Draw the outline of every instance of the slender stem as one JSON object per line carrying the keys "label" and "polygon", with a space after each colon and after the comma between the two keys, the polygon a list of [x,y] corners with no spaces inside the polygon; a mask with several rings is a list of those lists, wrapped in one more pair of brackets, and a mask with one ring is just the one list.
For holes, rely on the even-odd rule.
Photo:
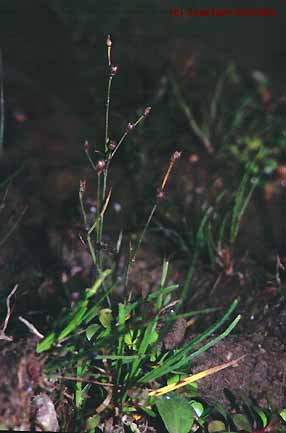
{"label": "slender stem", "polygon": [[111,159],[112,159],[116,153],[122,143],[128,134],[128,133],[129,132],[125,131],[118,143],[116,147],[112,153],[111,154],[110,160]]}
{"label": "slender stem", "polygon": [[146,233],[150,225],[152,219],[158,207],[158,206],[157,202],[153,207],[146,223],[139,239],[137,247],[133,256],[132,260],[133,262],[136,258],[138,251],[140,248]]}
{"label": "slender stem", "polygon": [[110,75],[108,83],[107,96],[106,103],[105,122],[105,153],[109,152],[108,151],[109,132],[109,117],[110,105],[110,101],[111,87],[113,75]]}
{"label": "slender stem", "polygon": [[[97,186],[97,213],[98,213],[102,202],[101,195],[101,173],[98,173],[97,178],[98,179]],[[101,227],[102,221],[102,217],[99,216],[100,220],[96,227],[96,240],[98,245],[100,246],[102,241],[102,232]],[[101,249],[99,248],[96,252],[96,262],[98,273],[100,273],[101,267]]]}
{"label": "slender stem", "polygon": [[90,163],[93,169],[96,171],[96,167],[91,157],[90,156],[89,151],[87,151],[85,152]]}
{"label": "slender stem", "polygon": [[[113,152],[112,152],[110,156],[110,160],[112,159],[118,150],[122,143],[125,139],[129,132],[130,131],[126,130],[120,139],[116,147]],[[138,124],[142,122],[145,118],[145,116],[143,113],[132,126],[132,130],[133,129],[138,126]]]}
{"label": "slender stem", "polygon": [[83,192],[81,191],[80,190],[79,195],[81,211],[83,216],[85,228],[87,229],[88,227],[87,215],[84,207],[83,198]]}
{"label": "slender stem", "polygon": [[158,203],[156,202],[152,209],[150,213],[147,221],[142,232],[137,244],[134,254],[129,258],[128,265],[126,273],[125,282],[125,287],[127,287],[130,272],[132,267],[136,260],[137,255],[142,243],[146,233],[150,225],[152,219],[158,207]]}

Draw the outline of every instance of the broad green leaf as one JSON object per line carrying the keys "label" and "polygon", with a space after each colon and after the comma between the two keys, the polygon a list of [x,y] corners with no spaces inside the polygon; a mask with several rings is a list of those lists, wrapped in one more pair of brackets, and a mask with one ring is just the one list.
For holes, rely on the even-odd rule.
{"label": "broad green leaf", "polygon": [[280,416],[285,423],[286,421],[286,409],[284,409],[286,408],[282,409],[279,413]]}
{"label": "broad green leaf", "polygon": [[194,418],[195,414],[194,410],[188,400],[180,395],[170,394],[163,397],[161,397],[156,401],[156,405],[167,430],[170,433],[188,433],[191,429],[194,422]]}
{"label": "broad green leaf", "polygon": [[209,433],[213,433],[222,432],[226,430],[226,426],[225,425],[222,421],[218,420],[213,420],[215,421],[211,421],[208,425],[208,429]]}
{"label": "broad green leaf", "polygon": [[89,326],[88,327],[86,330],[86,336],[88,341],[90,341],[95,334],[100,328],[101,327],[97,324],[93,324]]}
{"label": "broad green leaf", "polygon": [[112,310],[108,308],[103,308],[105,309],[101,309],[99,313],[99,320],[102,325],[104,328],[108,328],[111,326],[112,320]]}
{"label": "broad green leaf", "polygon": [[87,431],[89,432],[95,429],[98,425],[100,421],[100,416],[97,414],[92,416],[87,419],[87,423],[86,428],[87,426]]}
{"label": "broad green leaf", "polygon": [[248,419],[245,415],[241,414],[234,414],[232,418],[233,421],[235,425],[238,430],[244,430],[248,432],[250,432],[252,431],[252,427]]}
{"label": "broad green leaf", "polygon": [[197,401],[194,400],[190,401],[190,403],[194,410],[197,416],[197,417],[201,417],[204,411],[204,407],[202,403],[201,403]]}

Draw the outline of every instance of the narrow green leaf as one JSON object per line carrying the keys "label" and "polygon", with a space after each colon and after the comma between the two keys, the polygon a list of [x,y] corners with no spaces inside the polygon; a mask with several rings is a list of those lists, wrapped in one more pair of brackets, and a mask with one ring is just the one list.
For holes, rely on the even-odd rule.
{"label": "narrow green leaf", "polygon": [[87,290],[86,297],[87,299],[95,295],[97,292],[99,288],[107,277],[112,273],[112,269],[108,269],[103,272],[102,273],[98,279],[96,280],[91,288]]}
{"label": "narrow green leaf", "polygon": [[56,338],[56,334],[57,333],[53,332],[50,334],[42,341],[37,345],[37,353],[41,353],[45,351],[49,350],[54,343]]}
{"label": "narrow green leaf", "polygon": [[231,305],[228,310],[221,319],[211,326],[203,333],[170,356],[160,365],[149,372],[139,379],[139,383],[145,383],[163,376],[163,375],[168,374],[178,368],[182,368],[182,365],[186,365],[190,360],[199,355],[227,336],[236,325],[240,319],[240,315],[235,319],[222,334],[212,340],[204,346],[195,352],[190,355],[190,352],[195,346],[203,341],[207,338],[223,325],[232,313],[238,304],[236,299]]}
{"label": "narrow green leaf", "polygon": [[261,421],[263,428],[265,428],[266,427],[268,423],[268,419],[266,414],[265,413],[260,407],[256,406],[252,406],[252,408],[256,413],[259,417]]}
{"label": "narrow green leaf", "polygon": [[61,341],[65,338],[74,330],[79,327],[82,321],[87,310],[88,301],[86,300],[81,302],[80,303],[69,323],[62,331],[58,337],[57,339],[59,343]]}
{"label": "narrow green leaf", "polygon": [[164,259],[162,273],[161,277],[161,281],[160,286],[163,287],[165,285],[168,272],[169,264],[168,260]]}

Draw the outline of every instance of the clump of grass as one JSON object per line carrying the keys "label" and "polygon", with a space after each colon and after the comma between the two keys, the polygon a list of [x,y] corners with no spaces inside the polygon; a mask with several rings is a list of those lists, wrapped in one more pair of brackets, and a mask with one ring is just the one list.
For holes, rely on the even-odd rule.
{"label": "clump of grass", "polygon": [[[188,124],[190,132],[195,136],[209,155],[218,162],[222,161],[224,169],[230,170],[230,177],[246,165],[249,161],[253,161],[251,169],[253,175],[262,174],[265,181],[275,172],[279,159],[283,160],[285,153],[285,125],[283,103],[283,98],[276,97],[266,76],[261,73],[243,74],[235,64],[231,63],[227,67],[223,63],[222,68],[218,65],[208,68],[205,77],[203,69],[200,74],[203,83],[197,83],[197,87],[203,84],[201,90],[197,101],[194,92],[187,91],[188,82],[180,84],[173,75],[170,78],[173,93],[178,107],[184,115]],[[259,150],[259,156],[255,157]]]}
{"label": "clump of grass", "polygon": [[[192,360],[227,336],[240,320],[240,316],[230,319],[237,305],[237,301],[233,302],[222,318],[180,348],[169,350],[159,343],[164,340],[164,336],[174,321],[182,318],[186,319],[197,314],[204,314],[206,311],[191,311],[181,315],[177,312],[165,313],[174,303],[171,298],[176,291],[180,293],[178,285],[167,283],[169,265],[166,259],[163,263],[160,287],[145,297],[134,297],[128,286],[128,277],[155,212],[166,194],[166,188],[173,166],[180,157],[181,153],[177,151],[172,154],[167,168],[156,192],[149,216],[136,245],[130,251],[125,276],[126,296],[119,303],[113,301],[113,293],[120,282],[113,278],[115,263],[107,268],[102,248],[104,221],[113,190],[107,189],[109,172],[113,159],[126,138],[150,113],[152,107],[147,107],[134,123],[129,122],[120,139],[116,141],[110,138],[110,107],[112,83],[118,71],[118,67],[112,64],[111,52],[112,42],[109,36],[106,43],[109,72],[108,79],[105,120],[105,139],[103,149],[96,149],[99,159],[94,161],[89,143],[85,143],[84,149],[97,177],[97,212],[93,222],[89,223],[85,209],[84,196],[86,189],[86,180],[80,182],[79,197],[86,233],[84,241],[90,252],[95,270],[95,281],[82,294],[72,309],[55,323],[54,328],[38,345],[37,352],[41,353],[51,350],[48,369],[56,379],[70,383],[73,391],[75,413],[73,421],[77,426],[77,430],[93,431],[108,418],[112,417],[118,425],[128,424],[132,431],[137,431],[135,419],[131,415],[139,411],[147,416],[156,417],[153,405],[158,396],[182,386],[182,382],[176,383],[166,389],[162,388],[173,378],[185,376],[184,386],[196,379],[186,379]],[[213,370],[199,373],[200,378],[226,367],[226,364]]]}
{"label": "clump of grass", "polygon": [[[232,276],[234,272],[233,259],[235,248],[241,226],[242,219],[246,211],[255,188],[260,180],[252,176],[251,170],[253,164],[249,163],[246,168],[239,186],[233,195],[232,203],[229,210],[225,212],[218,208],[220,202],[225,194],[225,190],[217,197],[216,204],[216,208],[213,206],[208,206],[204,211],[196,234],[194,251],[182,294],[183,299],[186,299],[190,284],[199,259],[204,249],[208,251],[210,262],[213,267],[217,262],[227,276]],[[216,218],[213,217],[216,212]],[[217,224],[218,220],[219,226]]]}

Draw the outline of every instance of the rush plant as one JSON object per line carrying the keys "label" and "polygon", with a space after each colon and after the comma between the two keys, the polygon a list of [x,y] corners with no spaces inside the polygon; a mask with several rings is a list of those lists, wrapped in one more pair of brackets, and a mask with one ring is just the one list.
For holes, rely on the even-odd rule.
{"label": "rush plant", "polygon": [[[106,42],[109,73],[108,78],[105,119],[105,135],[103,149],[95,149],[99,158],[94,160],[89,143],[85,143],[84,149],[97,177],[96,215],[94,221],[90,223],[86,212],[84,199],[86,188],[86,180],[80,181],[79,199],[86,232],[83,240],[90,252],[95,270],[95,281],[82,294],[71,310],[56,322],[53,330],[38,344],[37,353],[50,352],[47,370],[56,380],[70,384],[74,395],[75,419],[79,430],[92,431],[108,417],[112,416],[118,424],[126,423],[126,416],[141,410],[149,416],[156,416],[152,407],[158,397],[223,368],[229,365],[218,366],[193,377],[187,377],[192,360],[227,336],[240,320],[240,315],[232,319],[238,301],[233,302],[224,316],[199,335],[177,348],[167,349],[164,344],[164,338],[168,332],[176,332],[172,326],[181,319],[187,328],[187,320],[195,315],[211,313],[211,309],[181,314],[172,309],[175,293],[179,292],[178,285],[168,284],[168,261],[164,260],[159,288],[144,296],[134,296],[129,289],[129,275],[136,260],[137,254],[154,215],[166,193],[166,188],[173,166],[182,154],[176,150],[172,155],[155,195],[148,219],[136,244],[129,252],[124,281],[120,281],[113,277],[114,263],[107,267],[102,247],[103,241],[104,219],[113,191],[107,187],[109,173],[114,157],[128,136],[150,113],[152,107],[147,107],[141,116],[133,123],[128,123],[120,139],[116,141],[111,138],[109,125],[112,82],[119,70],[111,61],[112,42],[109,35]],[[113,297],[114,291],[123,283],[125,288],[125,295],[120,302]],[[168,379],[185,373],[185,380],[168,387]],[[134,424],[134,420],[129,422],[130,426]],[[117,245],[117,253],[121,247]]]}

